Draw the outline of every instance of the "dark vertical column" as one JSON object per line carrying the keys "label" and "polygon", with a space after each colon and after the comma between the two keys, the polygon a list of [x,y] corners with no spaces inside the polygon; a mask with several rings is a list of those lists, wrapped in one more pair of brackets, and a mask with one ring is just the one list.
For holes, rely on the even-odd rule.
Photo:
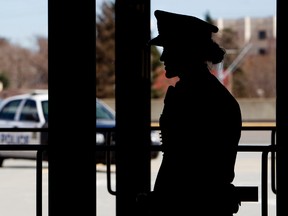
{"label": "dark vertical column", "polygon": [[137,193],[150,190],[150,160],[149,156],[150,134],[150,56],[150,48],[146,46],[147,42],[150,38],[150,0],[115,0],[115,23],[116,70],[116,145],[117,149],[116,162],[116,188],[117,192],[116,203],[116,211],[117,216],[135,216],[135,200]]}
{"label": "dark vertical column", "polygon": [[287,173],[288,155],[288,105],[287,101],[288,97],[288,81],[287,64],[288,48],[288,44],[287,17],[287,5],[285,0],[277,0],[277,30],[276,53],[276,74],[277,72],[276,81],[276,86],[277,90],[276,99],[276,123],[277,129],[276,133],[277,153],[276,155],[277,165],[276,169],[277,173],[277,195],[276,199],[277,207],[277,216],[284,216],[288,215],[287,201],[288,195],[288,177]]}
{"label": "dark vertical column", "polygon": [[49,0],[48,5],[48,55],[49,77],[49,153],[49,216],[77,215],[96,216],[96,203],[95,132],[96,107],[95,102],[96,93],[95,86],[96,79],[95,58],[95,39],[95,0],[73,0],[69,1],[59,0]]}

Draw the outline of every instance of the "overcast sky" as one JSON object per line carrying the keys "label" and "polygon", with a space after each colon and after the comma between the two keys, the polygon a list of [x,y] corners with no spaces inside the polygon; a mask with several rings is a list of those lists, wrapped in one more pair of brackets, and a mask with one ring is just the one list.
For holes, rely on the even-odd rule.
{"label": "overcast sky", "polygon": [[47,5],[49,0],[0,0],[0,37],[4,37],[12,42],[17,43],[21,45],[29,47],[33,45],[36,36],[48,36],[48,9]]}
{"label": "overcast sky", "polygon": [[[182,13],[195,16],[204,19],[206,13],[208,12],[212,18],[241,18],[245,16],[256,17],[263,17],[276,15],[276,0],[151,0],[151,24],[152,34],[156,21],[153,14],[154,10],[159,9],[178,13]],[[48,33],[48,0],[0,0],[0,37],[4,37],[12,42],[17,43],[23,46],[32,47],[36,36],[43,36],[47,37]],[[96,0],[96,5],[98,5],[107,0]]]}
{"label": "overcast sky", "polygon": [[[153,12],[157,9],[163,10],[195,16],[201,19],[205,19],[205,15],[208,13],[210,14],[211,18],[216,19],[221,18],[225,19],[234,18],[244,18],[245,16],[254,17],[263,17],[272,16],[276,15],[276,0],[151,0],[151,26],[152,34],[157,33],[156,22]],[[98,0],[99,2],[104,1],[102,0]]]}

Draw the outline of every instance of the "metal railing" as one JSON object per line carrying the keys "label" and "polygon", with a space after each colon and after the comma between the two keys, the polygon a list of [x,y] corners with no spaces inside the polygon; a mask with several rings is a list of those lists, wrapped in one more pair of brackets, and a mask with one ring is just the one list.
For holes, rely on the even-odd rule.
{"label": "metal railing", "polygon": [[[39,144],[35,144],[31,145],[27,144],[13,144],[9,145],[1,144],[0,146],[0,150],[3,151],[36,151],[36,216],[42,216],[42,172],[43,152],[48,151],[48,147],[47,145],[43,145]],[[48,128],[2,128],[1,127],[0,132],[48,132]]]}
{"label": "metal railing", "polygon": [[[275,164],[276,144],[275,139],[276,131],[276,127],[272,126],[259,126],[246,127],[246,126],[241,128],[242,130],[257,131],[271,131],[271,141],[269,145],[238,145],[238,152],[261,152],[262,154],[261,167],[262,165],[261,174],[261,205],[262,216],[268,216],[268,154],[271,153],[271,189],[274,194],[276,194],[276,173]],[[3,151],[9,150],[16,151],[37,151],[36,166],[36,216],[42,216],[42,170],[43,152],[48,150],[48,145],[0,145],[0,150]],[[112,191],[111,180],[111,164],[109,160],[109,151],[116,151],[115,146],[111,146],[109,141],[106,146],[96,146],[96,151],[106,151],[107,155],[107,189],[110,194],[116,195],[116,191]],[[36,131],[40,132],[43,131],[47,132],[49,130],[47,128],[31,129],[8,129],[4,128],[0,130],[1,131],[12,131],[16,132],[23,131]],[[255,190],[251,190],[254,191],[252,194],[244,194],[245,198],[241,201],[255,201]],[[152,151],[161,151],[161,146],[151,146],[150,149]],[[108,129],[98,129],[101,131],[106,131],[108,136],[114,130]],[[151,127],[151,130],[159,130],[159,127]],[[257,195],[257,201],[258,199],[258,193]]]}
{"label": "metal railing", "polygon": [[268,214],[268,154],[271,153],[271,190],[275,195],[276,193],[276,162],[275,158],[276,154],[276,127],[272,126],[263,126],[259,127],[255,126],[256,127],[243,127],[242,130],[257,131],[271,131],[271,137],[270,144],[268,145],[239,145],[238,148],[238,152],[260,152],[262,153],[261,162],[261,168],[262,166],[261,173],[261,208],[262,216],[267,216]]}
{"label": "metal railing", "polygon": [[[244,145],[242,144],[238,146],[238,152],[258,152],[262,153],[261,162],[261,214],[263,216],[268,216],[268,154],[271,153],[271,189],[274,194],[276,194],[276,173],[275,164],[276,144],[275,140],[276,130],[276,126],[243,126],[241,131],[271,131],[271,139],[269,145]],[[109,141],[106,146],[96,147],[96,150],[107,151],[107,189],[110,194],[115,195],[118,193],[112,189],[111,182],[111,167],[110,169],[111,164],[109,160],[110,151],[116,151],[115,146],[111,146]],[[240,194],[242,202],[248,201],[249,202],[253,202],[258,201],[258,187],[253,186],[243,187],[237,187]],[[150,150],[156,151],[160,151],[162,150],[161,146],[150,146]],[[160,130],[159,126],[153,126],[150,130]],[[109,134],[114,131],[110,129],[105,131],[108,133],[106,134],[109,138]]]}

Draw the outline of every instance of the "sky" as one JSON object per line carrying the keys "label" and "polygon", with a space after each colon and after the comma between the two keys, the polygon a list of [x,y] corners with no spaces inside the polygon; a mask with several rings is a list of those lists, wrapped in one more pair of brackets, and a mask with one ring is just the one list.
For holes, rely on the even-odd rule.
{"label": "sky", "polygon": [[35,47],[36,37],[41,36],[48,37],[48,0],[0,0],[0,37],[8,40],[11,42],[24,47],[31,48]]}
{"label": "sky", "polygon": [[[242,18],[246,16],[255,17],[263,17],[276,15],[276,0],[151,0],[151,30],[153,35],[156,30],[156,20],[153,13],[156,9],[164,10],[177,13],[181,13],[195,16],[204,20],[206,12],[214,19],[221,18]],[[48,0],[0,0],[0,37],[8,39],[11,42],[27,48],[33,48],[35,45],[35,38],[38,36],[48,37]],[[108,0],[96,0],[96,14],[98,10],[98,6],[103,2]]]}
{"label": "sky", "polygon": [[[158,34],[156,23],[157,23],[153,13],[156,9],[195,16],[201,19],[205,19],[205,15],[209,12],[211,19],[217,19],[219,18],[228,19],[232,18],[233,19],[248,17],[261,17],[272,16],[276,15],[276,0],[151,0],[151,29],[152,35]],[[104,1],[102,0],[98,0],[99,2]]]}

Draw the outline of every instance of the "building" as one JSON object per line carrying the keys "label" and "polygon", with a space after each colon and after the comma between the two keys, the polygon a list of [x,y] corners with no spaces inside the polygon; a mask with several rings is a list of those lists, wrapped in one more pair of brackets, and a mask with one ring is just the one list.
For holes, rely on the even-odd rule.
{"label": "building", "polygon": [[239,48],[244,48],[248,44],[252,44],[250,51],[249,49],[249,54],[260,54],[274,53],[276,48],[276,16],[269,16],[271,17],[254,18],[248,17],[236,19],[217,19],[217,25],[220,31],[226,28],[228,28],[236,32],[238,37],[238,42]]}

